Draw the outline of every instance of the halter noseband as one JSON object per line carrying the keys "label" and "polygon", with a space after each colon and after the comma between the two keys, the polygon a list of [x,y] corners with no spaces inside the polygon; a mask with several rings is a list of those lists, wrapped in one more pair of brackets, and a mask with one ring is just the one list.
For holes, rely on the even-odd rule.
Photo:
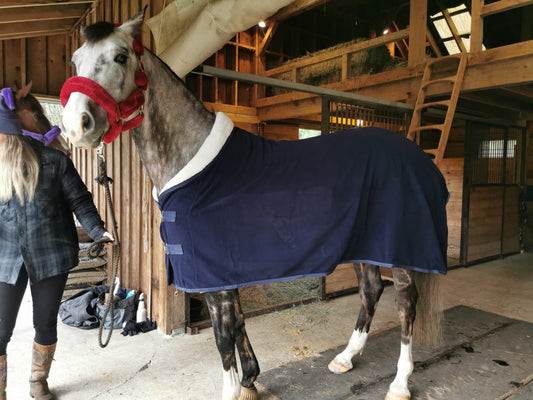
{"label": "halter noseband", "polygon": [[[53,126],[47,133],[41,134],[29,131],[22,129],[22,133],[24,136],[28,136],[43,143],[47,147],[51,142],[57,138],[61,132],[60,128],[57,126]],[[1,88],[1,94],[4,99],[5,103],[10,110],[14,112],[16,108],[15,102],[15,98],[13,92],[11,88]]]}
{"label": "halter noseband", "polygon": [[[130,95],[127,99],[119,103],[101,86],[96,82],[88,78],[80,76],[75,76],[68,79],[64,84],[61,90],[60,97],[63,108],[68,101],[72,92],[79,92],[88,96],[107,112],[108,120],[110,127],[103,137],[103,143],[110,143],[116,139],[121,132],[129,130],[139,125],[142,121],[144,117],[143,111],[144,99],[143,91],[146,90],[148,81],[139,58],[144,54],[144,48],[142,44],[141,38],[135,38],[133,44],[133,48],[139,60],[140,69],[135,74],[135,81],[137,88]],[[137,111],[139,112],[133,118],[129,118]]]}

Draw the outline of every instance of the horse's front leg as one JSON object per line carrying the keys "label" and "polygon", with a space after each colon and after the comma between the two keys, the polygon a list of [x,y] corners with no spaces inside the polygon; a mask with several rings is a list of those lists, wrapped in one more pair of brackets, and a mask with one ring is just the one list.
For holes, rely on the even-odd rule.
{"label": "horse's front leg", "polygon": [[[223,368],[223,400],[256,400],[258,396],[253,382],[259,373],[259,367],[246,333],[244,326],[244,317],[240,305],[238,289],[206,293],[205,296],[210,314],[217,346],[222,360]],[[236,344],[239,350],[243,370],[242,389],[239,380],[235,351]]]}
{"label": "horse's front leg", "polygon": [[358,263],[354,265],[358,280],[360,299],[361,297],[361,308],[356,325],[348,344],[346,348],[333,359],[328,366],[330,371],[338,374],[347,372],[353,368],[352,360],[355,355],[361,354],[365,345],[373,317],[380,297],[384,288],[379,269],[379,267],[371,264]]}
{"label": "horse's front leg", "polygon": [[408,380],[413,370],[414,366],[412,356],[412,340],[413,326],[416,314],[416,306],[418,294],[416,289],[414,277],[415,275],[414,271],[401,268],[393,268],[393,274],[394,284],[396,291],[396,301],[400,318],[401,326],[401,348],[397,366],[397,373],[389,388],[385,400],[410,400],[410,392],[408,388]]}

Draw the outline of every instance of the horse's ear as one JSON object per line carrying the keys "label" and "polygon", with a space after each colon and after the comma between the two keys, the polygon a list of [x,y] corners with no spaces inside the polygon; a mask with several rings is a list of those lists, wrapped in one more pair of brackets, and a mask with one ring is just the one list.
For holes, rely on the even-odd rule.
{"label": "horse's ear", "polygon": [[141,36],[142,30],[142,24],[143,24],[147,6],[145,6],[142,11],[132,17],[122,24],[119,28],[124,30],[128,32],[132,37],[136,38]]}
{"label": "horse's ear", "polygon": [[86,30],[87,26],[85,25],[80,25],[79,32],[80,36],[84,42],[86,39]]}
{"label": "horse's ear", "polygon": [[32,81],[30,81],[30,82],[21,88],[16,91],[16,98],[18,99],[27,97],[30,92],[32,85]]}

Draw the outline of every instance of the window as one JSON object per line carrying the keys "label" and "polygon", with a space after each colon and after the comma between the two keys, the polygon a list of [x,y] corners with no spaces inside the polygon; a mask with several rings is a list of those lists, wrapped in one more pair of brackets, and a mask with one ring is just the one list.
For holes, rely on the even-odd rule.
{"label": "window", "polygon": [[48,98],[40,97],[36,97],[43,108],[43,109],[46,116],[52,125],[61,126],[62,107],[59,99]]}
{"label": "window", "polygon": [[[470,49],[470,42],[471,16],[465,4],[458,5],[460,6],[447,9],[432,16],[430,18],[434,25],[442,42],[446,48],[449,54],[456,54],[461,52],[461,47],[462,45],[467,53]],[[458,38],[462,42],[460,43],[456,42]],[[483,46],[483,50],[485,50],[485,46]]]}
{"label": "window", "polygon": [[304,139],[322,135],[320,130],[306,129],[304,129],[300,128],[299,131],[299,139]]}
{"label": "window", "polygon": [[[500,140],[483,140],[480,145],[478,158],[491,158],[504,159],[504,139]],[[506,158],[515,158],[515,149],[517,142],[516,138],[507,140],[507,145]]]}

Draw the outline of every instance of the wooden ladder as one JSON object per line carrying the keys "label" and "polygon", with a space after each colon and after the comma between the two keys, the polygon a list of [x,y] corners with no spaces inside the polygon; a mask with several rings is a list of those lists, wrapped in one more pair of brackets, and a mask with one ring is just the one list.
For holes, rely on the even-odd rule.
{"label": "wooden ladder", "polygon": [[[432,131],[436,130],[440,131],[440,137],[438,147],[431,149],[424,149],[425,152],[434,156],[434,162],[438,166],[442,160],[446,147],[462,83],[467,62],[467,53],[458,54],[429,60],[426,65],[420,88],[413,113],[407,137],[420,145],[420,136],[423,131]],[[422,112],[430,107],[447,108],[444,122],[440,124],[422,125]],[[451,84],[451,88],[449,92],[450,97],[448,99],[426,102],[427,88],[432,85],[444,84]],[[438,75],[439,69],[445,65],[450,66],[450,60],[457,60],[457,64],[451,75]],[[447,74],[451,69],[446,69]],[[436,72],[438,76],[433,78]]]}

